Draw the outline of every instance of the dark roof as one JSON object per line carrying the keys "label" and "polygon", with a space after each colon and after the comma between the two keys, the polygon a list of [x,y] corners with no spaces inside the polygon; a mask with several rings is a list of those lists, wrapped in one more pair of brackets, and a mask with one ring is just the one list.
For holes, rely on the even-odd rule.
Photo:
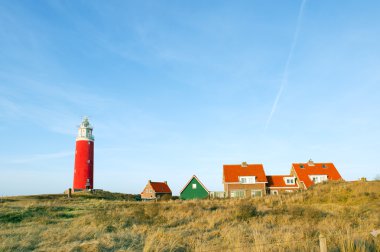
{"label": "dark roof", "polygon": [[168,183],[162,182],[150,182],[151,185],[153,189],[156,193],[171,193],[171,190],[167,184]]}

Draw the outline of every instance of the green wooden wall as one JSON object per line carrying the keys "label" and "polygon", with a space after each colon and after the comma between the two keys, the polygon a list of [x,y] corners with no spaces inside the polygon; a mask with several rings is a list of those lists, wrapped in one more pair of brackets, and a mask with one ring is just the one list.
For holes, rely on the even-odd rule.
{"label": "green wooden wall", "polygon": [[[191,181],[183,191],[181,192],[180,197],[180,198],[185,200],[190,199],[203,199],[208,197],[208,193],[206,189],[199,183],[197,179],[193,178]],[[196,184],[196,189],[193,189],[192,185],[195,184]]]}

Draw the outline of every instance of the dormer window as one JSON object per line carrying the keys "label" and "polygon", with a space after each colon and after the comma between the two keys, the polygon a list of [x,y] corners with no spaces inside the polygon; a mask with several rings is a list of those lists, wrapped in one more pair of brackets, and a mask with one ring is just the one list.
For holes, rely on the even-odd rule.
{"label": "dormer window", "polygon": [[252,184],[256,183],[255,176],[240,176],[239,178],[239,182],[242,184]]}
{"label": "dormer window", "polygon": [[315,183],[320,183],[324,181],[327,181],[328,179],[327,175],[309,175],[310,180],[311,180]]}
{"label": "dormer window", "polygon": [[301,163],[300,168],[304,168],[304,164],[303,166]]}
{"label": "dormer window", "polygon": [[322,164],[322,168],[327,168],[326,164]]}
{"label": "dormer window", "polygon": [[294,185],[295,183],[295,178],[293,177],[285,177],[284,180],[286,185]]}

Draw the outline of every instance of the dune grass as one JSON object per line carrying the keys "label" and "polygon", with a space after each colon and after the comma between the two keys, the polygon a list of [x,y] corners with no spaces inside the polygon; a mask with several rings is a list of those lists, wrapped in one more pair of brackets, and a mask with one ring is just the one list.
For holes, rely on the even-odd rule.
{"label": "dune grass", "polygon": [[63,195],[52,195],[4,198],[0,202],[0,251],[28,251],[32,250],[47,251],[319,251],[318,240],[320,232],[326,236],[329,251],[380,251],[380,237],[375,238],[369,234],[374,229],[380,229],[380,181],[372,182],[346,182],[322,184],[307,191],[292,194],[240,200],[231,199],[215,200],[152,202],[143,202],[127,201],[133,198],[125,195],[106,193],[94,195],[82,194],[69,199]]}

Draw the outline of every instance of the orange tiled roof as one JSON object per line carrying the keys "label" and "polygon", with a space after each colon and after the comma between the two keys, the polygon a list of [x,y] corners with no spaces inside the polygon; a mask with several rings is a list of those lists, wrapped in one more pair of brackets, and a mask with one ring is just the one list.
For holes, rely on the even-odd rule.
{"label": "orange tiled roof", "polygon": [[[341,180],[343,179],[336,168],[333,163],[313,163],[313,166],[308,163],[293,163],[292,165],[300,181],[303,181],[306,187],[307,188],[313,185],[314,183],[309,177],[309,175],[327,175],[328,180]],[[303,168],[300,167],[303,166]]]}
{"label": "orange tiled roof", "polygon": [[171,193],[171,190],[167,184],[163,182],[150,182],[150,183],[152,187],[156,193]]}
{"label": "orange tiled roof", "polygon": [[268,187],[290,187],[294,188],[299,186],[296,184],[296,182],[293,184],[286,184],[284,178],[287,177],[294,177],[291,175],[272,175],[270,176],[266,176],[266,177],[268,181]]}
{"label": "orange tiled roof", "polygon": [[241,166],[243,165],[240,164],[236,165],[223,165],[223,172],[224,182],[227,183],[235,182],[239,182],[239,176],[255,176],[256,178],[256,182],[268,182],[265,174],[264,169],[262,164],[247,164],[247,167],[243,167]]}

